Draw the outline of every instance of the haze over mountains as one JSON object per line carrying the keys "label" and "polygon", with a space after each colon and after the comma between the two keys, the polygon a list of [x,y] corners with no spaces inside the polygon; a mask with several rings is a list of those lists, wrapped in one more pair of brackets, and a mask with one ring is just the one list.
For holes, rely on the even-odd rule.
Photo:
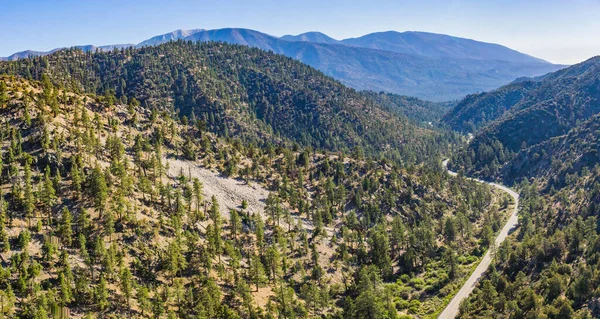
{"label": "haze over mountains", "polygon": [[[218,41],[255,47],[291,57],[316,68],[349,86],[363,90],[383,91],[412,96],[434,101],[456,100],[471,93],[493,90],[520,77],[539,76],[559,69],[563,67],[516,51],[504,46],[445,35],[421,32],[397,32],[393,31],[373,33],[360,37],[341,40],[337,40],[318,32],[310,32],[298,35],[287,35],[280,38],[249,29],[226,28],[214,30],[178,30],[153,37],[136,45],[138,47],[155,45],[174,40],[209,41]],[[4,59],[12,60],[29,56],[46,54],[51,52],[24,51],[12,55]],[[98,47],[101,51],[130,46],[130,44]],[[96,50],[95,46],[79,46],[83,51]]]}

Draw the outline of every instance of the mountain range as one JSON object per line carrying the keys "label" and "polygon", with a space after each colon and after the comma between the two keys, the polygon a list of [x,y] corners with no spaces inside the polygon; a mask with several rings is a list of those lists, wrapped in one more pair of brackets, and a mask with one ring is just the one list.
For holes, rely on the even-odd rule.
{"label": "mountain range", "polygon": [[[436,103],[382,93],[357,91],[296,60],[256,48],[219,42],[174,41],[158,45],[88,53],[76,48],[61,50],[48,55],[0,63],[0,168],[0,284],[1,316],[15,318],[49,318],[49,313],[59,311],[77,318],[102,318],[106,313],[121,318],[213,318],[217,319],[320,318],[381,318],[434,317],[445,305],[443,298],[453,294],[481,257],[511,206],[503,196],[474,181],[454,178],[437,168],[441,158],[462,140],[456,133],[428,125],[415,126],[402,113],[422,115],[417,121],[434,120]],[[397,300],[380,292],[390,290],[404,293]]]}
{"label": "mountain range", "polygon": [[[277,37],[249,29],[226,28],[213,30],[196,29],[190,30],[178,30],[150,38],[134,46],[138,47],[149,46],[177,40],[196,41],[218,41],[255,47],[291,57],[316,68],[353,88],[364,90],[382,91],[412,96],[434,101],[457,100],[468,94],[492,90],[521,77],[529,77],[542,75],[564,67],[516,51],[500,45],[445,35],[422,32],[397,32],[393,31],[373,33],[361,37],[337,40],[318,32],[310,32],[297,35],[288,35]],[[59,49],[47,52],[27,51],[20,52],[3,59],[13,60],[30,56],[45,55]],[[133,44],[101,46],[77,46],[83,50],[111,50],[135,45]]]}
{"label": "mountain range", "polygon": [[[0,203],[0,296],[2,317],[47,318],[59,312],[77,318],[115,317],[158,318],[417,318],[437,318],[452,298],[464,296],[462,287],[473,287],[463,279],[479,277],[469,298],[460,302],[458,318],[600,318],[600,55],[566,69],[498,45],[424,32],[383,32],[340,41],[318,32],[276,37],[248,29],[194,30],[165,33],[135,45],[81,46],[44,52],[25,51],[0,63]],[[468,93],[461,101],[433,102],[374,89],[379,85],[387,90],[441,100]],[[510,185],[520,196],[507,196],[502,185],[489,186],[483,179]],[[476,93],[484,85],[492,90]]]}

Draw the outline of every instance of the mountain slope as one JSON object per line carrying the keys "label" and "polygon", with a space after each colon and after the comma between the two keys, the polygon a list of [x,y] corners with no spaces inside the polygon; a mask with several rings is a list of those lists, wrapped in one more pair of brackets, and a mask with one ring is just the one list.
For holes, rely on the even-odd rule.
{"label": "mountain slope", "polygon": [[[256,31],[244,29],[221,29],[217,30],[201,31],[184,38],[185,40],[204,41],[219,41],[252,46],[282,54],[299,60],[314,67],[352,87],[369,90],[393,92],[438,101],[458,98],[472,92],[489,90],[523,75],[540,75],[557,69],[557,66],[525,56],[520,60],[512,56],[521,54],[505,48],[499,55],[512,51],[509,55],[513,61],[494,58],[490,59],[481,54],[472,56],[447,53],[431,54],[416,51],[398,52],[377,48],[365,48],[358,46],[348,46],[332,44],[301,42],[288,42]],[[462,47],[463,52],[469,50]],[[431,34],[428,36],[439,37]],[[479,42],[468,40],[473,43]]]}
{"label": "mountain slope", "polygon": [[518,317],[541,318],[600,318],[598,299],[600,248],[600,229],[598,225],[598,210],[600,203],[600,114],[596,114],[586,121],[574,127],[566,134],[554,137],[520,151],[500,168],[499,176],[508,181],[515,181],[522,195],[519,226],[509,243],[497,250],[495,262],[468,300],[461,307],[460,318],[488,318],[492,317],[507,318]]}
{"label": "mountain slope", "polygon": [[386,154],[391,158],[411,163],[438,156],[444,148],[435,147],[453,139],[453,135],[414,126],[405,117],[385,111],[385,107],[313,69],[295,60],[258,49],[221,43],[197,43],[180,41],[166,43],[159,46],[91,54],[75,50],[61,51],[45,57],[19,61],[19,63],[3,62],[0,66],[1,71],[42,79],[45,73],[54,83],[63,83],[77,91],[82,91],[124,99],[134,96],[144,105],[163,109],[176,109],[186,116],[202,119],[211,131],[225,134],[236,134],[260,143],[265,140],[275,143],[297,144],[323,149],[346,151],[358,148],[371,155]]}
{"label": "mountain slope", "polygon": [[535,80],[535,86],[529,90],[500,117],[482,128],[470,144],[452,159],[456,166],[491,179],[501,179],[516,186],[522,195],[519,226],[508,243],[497,249],[495,262],[468,300],[462,304],[460,318],[600,318],[599,298],[600,230],[598,226],[598,215],[600,200],[600,57],[594,57],[582,63]]}
{"label": "mountain slope", "polygon": [[544,187],[559,189],[573,184],[578,176],[587,176],[600,162],[600,114],[597,114],[587,121],[570,130],[567,134],[555,137],[531,147],[520,151],[508,164],[503,167],[501,172],[506,180],[516,180],[524,176],[536,177]]}
{"label": "mountain slope", "polygon": [[302,34],[294,35],[283,35],[280,39],[288,41],[297,42],[305,42],[320,43],[335,44],[339,44],[340,41],[332,38],[323,33],[319,32],[307,32]]}
{"label": "mountain slope", "polygon": [[417,98],[381,92],[363,91],[362,94],[366,95],[376,101],[383,106],[390,112],[402,114],[417,124],[429,126],[440,121],[444,114],[446,114],[451,107],[452,103],[434,102],[423,101]]}
{"label": "mountain slope", "polygon": [[[485,126],[476,134],[474,139],[464,151],[456,157],[456,164],[473,173],[478,173],[490,177],[510,177],[511,180],[524,177],[536,177],[528,175],[519,176],[514,174],[515,167],[508,169],[501,169],[505,165],[513,166],[509,163],[515,153],[548,141],[553,137],[563,135],[600,112],[600,57],[594,57],[582,63],[556,72],[546,76],[537,83],[525,82],[515,84],[511,87],[521,88],[531,86],[529,90],[524,90],[517,102],[506,106],[508,110],[496,119]],[[522,172],[530,172],[527,167],[516,169]],[[496,96],[499,92],[491,92],[490,96]],[[459,107],[467,104],[459,103]],[[546,153],[553,153],[550,149]],[[530,171],[535,174],[536,170]]]}
{"label": "mountain slope", "polygon": [[[0,76],[0,154],[0,189],[0,316],[11,318],[50,318],[54,312],[76,318],[162,318],[269,319],[285,314],[288,318],[368,318],[373,308],[387,318],[401,315],[432,316],[475,264],[511,206],[509,201],[485,186],[463,178],[451,178],[436,165],[404,169],[383,157],[375,161],[357,154],[316,152],[312,149],[249,143],[236,136],[209,133],[201,119],[184,118],[171,109],[152,106],[142,91],[125,99],[72,91],[54,84],[45,76],[41,82],[5,75]],[[67,57],[103,61],[81,69],[72,68],[76,63],[66,64],[75,75],[93,70],[113,74],[116,52],[87,54],[71,49],[43,58],[19,61],[37,63],[68,62]],[[254,49],[212,43],[201,46],[219,61],[227,49],[232,58],[256,54],[258,59],[277,58],[290,62],[285,66],[291,73],[299,63]],[[182,55],[168,54],[168,50],[184,51],[189,44],[172,43],[147,50],[130,50],[129,62],[152,66],[165,61],[142,59],[135,53],[158,53],[183,63]],[[131,73],[143,86],[156,79]],[[226,61],[241,72],[250,66]],[[229,106],[225,87],[218,100]],[[275,60],[268,63],[277,70]],[[205,108],[220,108],[218,103]],[[206,66],[205,72],[217,72]]]}
{"label": "mountain slope", "polygon": [[519,82],[510,84],[490,92],[469,95],[456,104],[454,108],[443,117],[443,121],[455,130],[469,133],[473,133],[479,128],[503,115],[509,109],[522,100],[529,91],[538,87],[539,83],[531,80],[524,80]]}
{"label": "mountain slope", "polygon": [[598,226],[598,211],[600,200],[600,57],[595,57],[580,64],[548,75],[542,78],[514,84],[490,93],[489,97],[479,96],[479,101],[496,99],[502,91],[513,92],[531,85],[515,103],[505,105],[507,110],[495,120],[481,128],[469,145],[452,158],[452,163],[470,174],[477,174],[489,179],[500,179],[517,187],[521,195],[521,202],[519,226],[508,241],[497,250],[494,264],[480,282],[468,300],[462,303],[459,318],[600,318],[599,298],[600,230]]}
{"label": "mountain slope", "polygon": [[341,45],[303,42],[288,42],[256,31],[243,29],[222,29],[218,30],[202,31],[183,39],[198,41],[219,41],[252,46],[282,54],[299,60],[314,67],[352,87],[376,91],[388,91],[437,101],[454,99],[476,91],[484,91],[513,80],[518,75],[538,75],[559,68],[551,64],[543,62],[521,63],[499,60],[457,58],[450,56],[432,57]]}
{"label": "mountain slope", "polygon": [[179,29],[172,32],[156,36],[149,39],[143,41],[138,44],[137,43],[137,47],[150,46],[154,45],[158,45],[166,42],[179,40],[198,32],[204,31],[204,29],[199,29],[183,30]]}
{"label": "mountain slope", "polygon": [[532,182],[524,181],[518,185],[521,195],[521,205],[519,225],[510,239],[497,250],[494,264],[482,278],[474,292],[461,306],[459,319],[477,318],[600,318],[600,313],[598,287],[600,280],[598,276],[600,256],[600,231],[598,227],[597,211],[600,206],[600,172],[597,167],[581,175],[569,173],[563,188],[557,189],[544,187],[544,182],[535,178]]}
{"label": "mountain slope", "polygon": [[[152,38],[143,42],[138,46],[154,45],[178,39],[196,41],[218,41],[255,47],[291,57],[312,66],[350,86],[359,89],[397,93],[434,101],[455,100],[471,93],[492,90],[519,77],[540,75],[556,70],[561,67],[519,53],[501,46],[441,35],[422,33],[392,33],[409,37],[399,44],[378,34],[368,35],[362,38],[348,40],[352,45],[333,43],[321,34],[309,33],[298,37],[326,43],[319,43],[303,41],[289,41],[249,29],[227,28],[215,30],[179,30]],[[411,41],[416,41],[412,47]]]}
{"label": "mountain slope", "polygon": [[524,54],[501,45],[483,42],[441,34],[409,31],[405,32],[388,31],[368,34],[361,37],[341,40],[342,44],[366,48],[389,51],[412,55],[440,58],[471,59],[496,60],[520,63],[548,63],[547,61]]}

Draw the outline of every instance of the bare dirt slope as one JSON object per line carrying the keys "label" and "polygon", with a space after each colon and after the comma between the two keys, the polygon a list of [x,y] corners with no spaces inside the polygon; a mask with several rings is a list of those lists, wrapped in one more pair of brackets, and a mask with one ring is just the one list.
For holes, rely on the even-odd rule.
{"label": "bare dirt slope", "polygon": [[215,196],[221,208],[222,214],[228,216],[229,210],[240,208],[244,199],[248,204],[248,211],[256,213],[263,214],[265,206],[265,202],[268,196],[269,191],[257,184],[249,185],[243,181],[225,177],[219,173],[206,168],[202,167],[196,162],[169,158],[165,160],[169,167],[167,174],[174,179],[182,173],[187,177],[198,178],[203,184],[203,192],[206,199],[210,200],[211,196]]}

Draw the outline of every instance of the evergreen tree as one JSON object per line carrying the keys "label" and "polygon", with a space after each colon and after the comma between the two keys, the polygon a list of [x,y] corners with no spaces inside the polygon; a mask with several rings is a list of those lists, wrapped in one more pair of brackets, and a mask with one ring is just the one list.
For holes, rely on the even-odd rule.
{"label": "evergreen tree", "polygon": [[33,193],[31,176],[30,161],[28,158],[25,162],[24,173],[24,208],[28,221],[28,226],[31,227],[31,219],[34,217],[33,214],[35,206],[35,199]]}
{"label": "evergreen tree", "polygon": [[46,166],[44,177],[44,180],[42,186],[41,195],[41,199],[48,214],[51,216],[50,213],[52,208],[56,202],[57,198],[56,193],[50,174],[50,167]]}
{"label": "evergreen tree", "polygon": [[6,107],[6,105],[9,100],[8,92],[8,88],[5,81],[1,79],[0,84],[0,107]]}
{"label": "evergreen tree", "polygon": [[132,274],[127,266],[125,266],[121,268],[120,273],[120,282],[119,280],[121,292],[126,301],[128,308],[130,307],[130,300],[132,296],[133,292]]}
{"label": "evergreen tree", "polygon": [[257,254],[253,254],[250,259],[250,272],[249,274],[251,282],[254,283],[256,291],[258,291],[259,287],[266,282],[267,279],[265,274],[264,267],[260,259],[260,258]]}
{"label": "evergreen tree", "polygon": [[106,309],[109,305],[108,297],[109,291],[108,293],[107,283],[105,279],[103,274],[101,274],[100,277],[99,281],[96,287],[94,295],[95,297],[95,302],[99,309],[102,310]]}
{"label": "evergreen tree", "polygon": [[104,210],[105,206],[105,202],[107,198],[108,194],[108,188],[105,180],[105,176],[101,169],[99,165],[96,165],[88,178],[88,190],[93,199],[95,208],[102,214]]}
{"label": "evergreen tree", "polygon": [[62,211],[61,219],[58,231],[60,235],[61,240],[64,245],[68,247],[72,245],[72,237],[73,233],[72,228],[72,217],[70,211],[65,206]]}

